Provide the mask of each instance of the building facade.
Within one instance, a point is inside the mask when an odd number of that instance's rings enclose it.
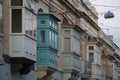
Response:
[[[13,80],[119,80],[120,54],[120,50],[117,46],[113,41],[111,36],[105,34],[98,25],[98,19],[96,9],[92,6],[86,4],[92,4],[87,0],[0,0],[0,72],[1,70],[0,76],[1,80],[8,80],[6,79]]]

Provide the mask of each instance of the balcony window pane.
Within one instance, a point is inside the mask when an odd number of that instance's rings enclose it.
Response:
[[[52,32],[50,31],[49,35],[50,41],[50,46],[52,43]]]
[[[70,38],[65,38],[64,41],[64,50],[66,51],[70,51]]]
[[[36,15],[35,15],[29,11],[27,10],[25,10],[25,18],[24,16],[25,22],[25,33],[31,37],[36,38]]]
[[[94,46],[89,46],[89,50],[94,50]]]
[[[57,42],[57,34],[55,34],[55,44],[56,48],[58,43]]]
[[[70,30],[65,30],[64,33],[66,35],[70,35]]]
[[[54,32],[52,30],[52,44],[54,47]]]
[[[21,33],[22,31],[22,9],[12,9],[12,33]]]
[[[41,35],[40,39],[41,43],[45,43],[45,30],[41,30],[40,35],[41,33]]]
[[[40,20],[40,24],[45,24],[45,20]]]
[[[23,4],[23,0],[11,0],[11,6],[22,6]]]
[[[50,26],[52,26],[52,21],[50,19]]]
[[[58,27],[56,23],[55,25],[55,29],[58,30]]]
[[[89,62],[92,62],[90,63],[94,62],[94,53],[90,52],[89,55]]]

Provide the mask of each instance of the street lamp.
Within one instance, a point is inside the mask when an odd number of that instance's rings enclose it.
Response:
[[[114,14],[112,12],[108,11],[109,12],[105,13],[104,17],[105,19],[114,18]]]

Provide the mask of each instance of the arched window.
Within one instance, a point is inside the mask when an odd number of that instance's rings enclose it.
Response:
[[[37,11],[40,12],[44,12],[42,8],[41,8]]]

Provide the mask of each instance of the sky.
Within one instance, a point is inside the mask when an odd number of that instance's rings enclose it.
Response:
[[[113,40],[120,48],[120,0],[88,0],[92,3],[93,7],[94,5],[98,13],[98,17],[99,17],[98,23],[102,30],[108,35],[113,35]],[[113,13],[115,17],[110,19],[106,19],[104,18],[104,14],[108,12],[106,11],[109,11]]]

